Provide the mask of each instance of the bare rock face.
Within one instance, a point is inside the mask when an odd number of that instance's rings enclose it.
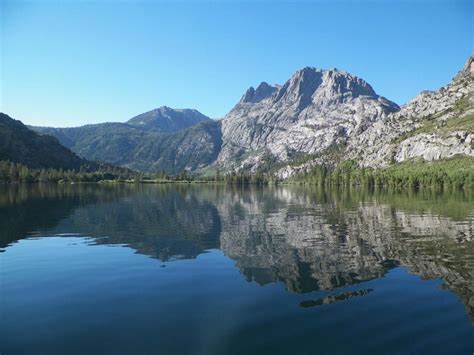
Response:
[[[298,71],[282,86],[272,86],[266,83],[260,84],[256,89],[250,88],[235,107],[222,119],[222,133],[223,145],[217,161],[219,165],[233,169],[257,169],[270,157],[279,162],[289,161],[295,155],[319,153],[333,145],[345,141],[352,135],[364,130],[374,122],[386,117],[391,113],[400,110],[396,104],[376,94],[372,87],[366,81],[343,71],[335,70],[324,70],[308,67]]]
[[[349,140],[345,156],[348,159],[354,159],[362,166],[383,167],[395,162],[401,162],[414,159],[422,159],[428,161],[449,158],[458,155],[474,156],[474,63],[474,56],[470,56],[464,67],[449,84],[436,91],[425,91],[421,93],[402,107],[400,111],[392,114],[386,118],[374,123],[365,131]]]
[[[265,99],[270,97],[278,90],[276,86],[272,86],[265,82],[263,82],[255,89],[252,87],[249,88],[244,95],[241,100],[240,103],[257,103]]]

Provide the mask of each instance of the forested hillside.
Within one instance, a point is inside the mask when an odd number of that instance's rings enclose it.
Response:
[[[33,168],[79,169],[81,165],[85,164],[85,160],[81,159],[74,153],[59,143],[57,139],[48,135],[41,135],[29,129],[21,122],[13,119],[6,114],[0,113],[0,160],[7,160],[23,164]]]

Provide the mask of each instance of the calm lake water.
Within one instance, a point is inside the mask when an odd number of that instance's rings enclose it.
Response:
[[[0,353],[4,355],[22,353],[67,354],[73,353],[236,354],[473,354],[474,347],[474,192],[398,191],[371,191],[351,190],[340,192],[298,187],[241,188],[220,186],[150,185],[103,186],[99,185],[32,185],[28,186],[0,186]]]

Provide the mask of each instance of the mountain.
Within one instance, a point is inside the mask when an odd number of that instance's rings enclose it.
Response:
[[[215,161],[222,145],[220,126],[220,122],[211,120],[207,120],[188,128],[175,133],[163,134],[150,133],[144,136],[142,140],[131,149],[125,160],[123,165],[137,170],[154,172],[159,171],[165,171],[172,174],[176,174],[184,170],[191,171],[195,171],[208,166]]]
[[[345,137],[339,145],[326,150],[302,163],[289,163],[279,169],[276,174],[279,178],[283,179],[293,175],[311,170],[314,166],[322,163],[331,164],[346,160],[353,160],[361,167],[383,168],[396,163],[415,160],[426,161],[445,159],[461,156],[474,157],[474,56],[470,56],[461,71],[445,86],[436,91],[424,91],[397,110],[388,114],[381,115]]]
[[[55,136],[65,146],[84,156],[88,155],[89,145],[100,138],[106,141],[102,143],[105,147],[109,143],[108,139],[115,139],[130,134],[133,136],[139,135],[144,132],[169,133],[177,132],[204,121],[210,121],[210,118],[193,109],[174,109],[164,106],[133,117],[125,123],[115,122],[110,122],[86,125],[78,127],[65,128],[43,127],[29,127],[40,133],[45,133]]]
[[[251,87],[237,104],[225,117],[222,122],[223,148],[216,162],[224,167],[254,170],[264,165],[269,158],[278,162],[288,161],[303,154],[315,154],[347,140],[351,136],[364,130],[374,122],[400,110],[396,104],[377,94],[367,82],[346,72],[338,70],[324,70],[308,67],[298,71],[282,86],[273,86],[262,82],[255,90]]]
[[[216,158],[221,146],[220,123],[212,120],[196,110],[188,109],[172,109],[168,107],[162,107],[134,117],[125,123],[113,122],[68,128],[31,127],[42,134],[49,134],[55,136],[62,144],[86,159],[105,162],[137,170],[149,172],[164,171],[175,174],[183,170],[196,170],[212,163]]]
[[[200,172],[219,168],[223,171],[264,171],[273,173],[281,179],[310,170],[321,163],[335,165],[344,160],[354,160],[359,167],[385,167],[391,164],[408,160],[437,160],[461,155],[474,157],[474,86],[473,82],[474,60],[471,56],[464,67],[448,85],[434,92],[425,91],[401,107],[380,95],[363,79],[338,69],[325,70],[309,67],[299,70],[282,85],[273,85],[263,82],[255,88],[249,88],[229,113],[221,121],[214,121],[195,110],[179,110],[163,107],[137,116],[124,123],[108,123],[71,128],[33,128],[39,132],[54,135],[64,145],[84,158],[102,161],[134,169],[152,172],[162,170],[175,174],[183,170]]]
[[[203,121],[208,121],[211,119],[198,111],[193,109],[174,109],[164,106],[159,108],[149,111],[134,117],[127,121],[129,125],[147,130],[152,130],[162,132],[176,132],[194,125]]]
[[[29,129],[21,122],[13,119],[6,114],[0,113],[0,160],[7,160],[26,165],[32,168],[78,169],[85,161],[59,143],[57,139],[48,135],[41,135]]]
[[[80,156],[90,160],[102,161],[118,165],[124,165],[123,161],[132,154],[133,148],[146,138],[147,132],[128,125],[123,123],[103,123],[99,124],[87,125],[81,127],[63,128],[35,127],[31,127],[35,130],[43,134],[49,134],[55,136],[62,144],[76,153]]]

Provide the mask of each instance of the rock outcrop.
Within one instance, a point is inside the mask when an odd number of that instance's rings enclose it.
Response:
[[[452,82],[436,91],[425,91],[421,93],[402,107],[400,111],[376,122],[365,131],[350,140],[346,150],[345,157],[358,161],[361,166],[383,167],[395,162],[402,162],[407,160],[420,159],[428,161],[449,158],[458,155],[474,156],[474,55],[468,59],[465,66],[454,78]]]
[[[345,141],[352,135],[364,130],[373,122],[385,117],[399,109],[396,104],[376,94],[372,87],[362,79],[340,70],[324,70],[308,67],[298,71],[283,86],[271,86],[266,83],[260,84],[256,89],[250,88],[234,108],[222,119],[222,133],[223,145],[217,161],[219,165],[232,169],[246,169],[255,170],[265,164],[269,158],[280,162],[289,161],[295,156],[306,154],[316,154],[334,145]]]

